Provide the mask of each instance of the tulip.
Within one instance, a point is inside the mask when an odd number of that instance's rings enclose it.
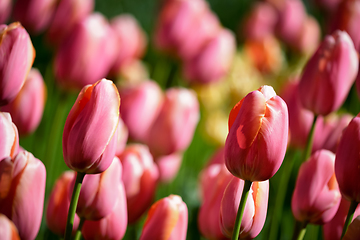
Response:
[[[263,86],[257,90],[250,93],[241,100],[231,111],[229,117],[229,133],[226,140],[225,147],[225,162],[228,169],[233,175],[244,180],[255,181],[263,181],[272,177],[278,170],[283,160],[287,146],[288,130],[288,112],[286,104],[275,92],[271,86]]]
[[[164,102],[160,111],[160,112],[150,128],[146,143],[149,147],[151,152],[155,157],[167,155],[184,150],[188,147],[192,139],[196,127],[199,120],[199,104],[194,91],[183,88],[171,88],[166,91]]]
[[[147,80],[135,85],[119,86],[119,92],[122,99],[122,103],[120,107],[120,112],[123,120],[129,131],[129,136],[133,139],[139,141],[145,141],[151,126],[155,120],[161,108],[163,100],[163,95],[162,91],[160,87],[155,81]]]
[[[344,102],[355,79],[358,69],[359,60],[353,44],[349,36],[346,32],[336,31],[331,35],[327,35],[315,53],[308,62],[305,67],[299,84],[299,92],[301,102],[306,109],[308,109],[317,115],[326,115],[338,109]]]
[[[163,183],[168,183],[170,182],[176,177],[179,170],[180,169],[183,157],[183,153],[181,152],[176,152],[171,154],[157,157],[155,160],[157,166],[159,171],[159,181]]]
[[[339,191],[337,182],[335,177],[334,168],[335,155],[331,152],[327,150],[321,150],[316,152],[305,162],[301,165],[297,179],[291,205],[293,214],[297,221],[302,222],[306,222],[316,224],[323,224],[330,221],[335,215],[338,209],[341,199],[341,195]]]
[[[176,195],[171,195],[168,197],[162,198],[152,205],[148,213],[148,217],[146,219],[144,224],[142,233],[139,240],[151,239],[164,240],[185,240],[186,236],[188,221],[188,210],[186,204],[182,200],[180,196]]]
[[[123,153],[119,157],[124,169],[124,173],[122,177],[126,193],[128,211],[128,217],[129,223],[135,223],[151,205],[157,185],[157,181],[159,177],[159,172],[151,154],[147,146],[139,144],[133,144],[127,146]]]
[[[11,12],[12,4],[12,0],[4,0],[0,2],[0,24],[5,23],[9,16]]]
[[[128,129],[124,123],[121,117],[119,119],[119,123],[117,129],[117,143],[115,155],[118,156],[122,153],[126,146],[126,145],[128,138]]]
[[[259,234],[262,229],[265,222],[267,211],[269,188],[269,180],[259,182],[253,182],[249,194],[245,207],[243,218],[241,223],[239,236],[242,238],[248,238],[253,239]],[[232,176],[232,179],[226,188],[222,198],[220,210],[220,224],[222,230],[226,237],[231,237],[233,231],[238,208],[244,185],[244,180]]]
[[[125,192],[124,187],[121,181],[117,184],[118,191],[118,195],[116,203],[112,212],[106,217],[98,221],[85,221],[82,229],[82,233],[85,240],[100,240],[104,239],[111,240],[117,240],[123,238],[125,234],[127,226],[127,210]]]
[[[115,155],[117,138],[116,134],[116,130],[119,120],[119,115],[120,99],[116,87],[110,80],[102,79],[94,84],[85,86],[80,93],[66,120],[63,135],[63,154],[65,162],[68,167],[78,172],[87,173],[99,173],[105,171],[110,165]]]
[[[16,227],[11,220],[8,219],[5,215],[1,214],[0,215],[0,236],[5,240],[20,240]]]
[[[17,154],[13,159],[9,158],[3,159],[0,163],[0,168],[1,190],[2,194],[0,198],[0,213],[4,214],[14,223],[18,230],[20,238],[24,240],[30,240],[35,239],[40,227],[43,210],[45,187],[46,170],[42,162],[34,157],[31,153],[24,151]]]
[[[70,205],[70,201],[68,195],[71,190],[71,183],[75,176],[75,172],[71,171],[63,172],[56,182],[50,195],[47,208],[46,215],[46,222],[49,229],[54,233],[60,236],[64,236],[68,211]],[[79,222],[79,218],[76,214],[73,229],[74,234],[78,226]]]
[[[46,95],[46,86],[42,77],[38,70],[33,68],[29,73],[25,82],[19,93],[13,101],[7,105],[1,108],[2,111],[8,112],[11,114],[13,121],[16,125],[19,131],[20,135],[24,135],[28,134],[32,132],[37,128],[41,121],[45,105]]]
[[[129,83],[138,83],[144,80],[149,78],[149,73],[146,65],[141,60],[137,59],[133,59],[132,61],[128,61],[123,64],[117,77]]]
[[[297,39],[293,42],[289,43],[291,47],[295,48],[297,50],[306,55],[310,55],[313,54],[318,46],[320,40],[321,32],[319,24],[316,19],[310,16],[308,16],[305,20],[301,29],[300,34]]]
[[[26,31],[18,21],[9,25],[0,25],[0,65],[0,106],[6,105],[14,99],[19,92],[23,85],[27,75],[31,68],[35,57],[35,51],[30,38]]]
[[[234,35],[228,30],[224,29],[220,31],[219,30],[218,34],[208,41],[204,47],[191,59],[186,60],[184,66],[184,74],[187,79],[191,82],[198,83],[207,83],[217,81],[226,75],[231,67],[232,61],[236,51],[236,44]]]
[[[109,24],[103,15],[99,13],[94,13],[81,21],[73,28],[70,34],[61,45],[56,53],[54,65],[54,70],[56,78],[62,87],[71,88],[76,88],[80,89],[86,85],[95,83],[97,80],[106,76],[115,58],[115,54],[117,49],[115,45],[115,36]]]
[[[17,0],[14,6],[13,15],[15,20],[21,22],[24,27],[32,33],[38,33],[42,31],[47,28],[50,23],[52,17],[57,4],[56,0]]]
[[[349,226],[348,230],[345,235],[344,234],[343,240],[355,240],[360,238],[360,216],[357,216],[352,222]]]
[[[19,149],[19,140],[18,131],[15,125],[12,121],[11,116],[9,113],[0,112],[0,162],[2,161],[1,160],[7,157],[11,157],[12,158],[18,153]]]

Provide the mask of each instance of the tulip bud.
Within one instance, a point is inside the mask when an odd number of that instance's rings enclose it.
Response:
[[[20,240],[17,229],[13,222],[6,217],[5,215],[1,214],[0,215],[0,235],[3,240]]]
[[[19,149],[19,140],[18,131],[15,125],[12,121],[11,117],[9,113],[0,112],[0,161],[5,158],[8,157],[12,158],[18,153]]]
[[[26,31],[18,21],[7,26],[5,25],[0,25],[0,99],[0,106],[6,105],[14,99],[19,92],[23,85],[27,75],[31,68],[35,57],[35,51],[30,38]]]
[[[184,68],[184,74],[187,79],[191,82],[198,83],[207,83],[217,81],[226,75],[231,67],[232,61],[236,51],[236,44],[234,35],[228,30],[223,29],[216,35],[206,43],[202,49],[192,58],[185,61]]]
[[[114,60],[116,51],[115,38],[113,31],[104,16],[99,13],[94,13],[81,21],[73,28],[69,36],[64,41],[59,48],[55,57],[54,68],[56,78],[61,85],[68,88],[81,88],[88,84],[92,84],[107,75]]]
[[[64,129],[63,136],[63,154],[65,162],[68,167],[78,172],[89,173],[99,173],[105,171],[110,165],[113,160],[115,154],[117,141],[116,130],[119,120],[119,114],[120,100],[118,92],[115,85],[110,80],[102,79],[94,84],[85,86],[81,91],[67,118]]]
[[[250,93],[234,106],[229,115],[229,133],[226,140],[225,147],[225,162],[228,169],[233,175],[244,180],[255,181],[263,181],[272,177],[278,170],[283,160],[287,146],[288,132],[288,112],[286,104],[275,92],[271,86],[263,86],[257,90]]]
[[[7,158],[0,161],[0,175],[1,183],[0,192],[2,193],[0,197],[0,213],[4,214],[14,223],[18,230],[20,238],[24,240],[30,240],[35,239],[40,227],[43,210],[45,187],[46,170],[42,162],[34,157],[31,153],[24,151],[17,154],[14,159]]]
[[[357,216],[351,223],[348,228],[347,232],[346,233],[342,239],[345,240],[355,240],[360,238],[360,216]]]
[[[157,157],[155,160],[157,166],[159,171],[159,181],[163,183],[168,183],[170,182],[176,177],[179,170],[180,169],[183,157],[183,153],[181,152],[176,152],[171,154]]]
[[[335,155],[331,152],[327,150],[321,150],[316,152],[305,162],[301,165],[297,179],[291,205],[293,214],[296,220],[300,222],[306,222],[314,224],[323,224],[330,221],[335,215],[338,209],[341,199],[341,195],[339,191],[337,182],[335,177],[334,168]]]
[[[2,111],[8,112],[11,114],[13,121],[16,125],[19,131],[20,135],[24,135],[28,134],[32,132],[37,128],[41,121],[45,105],[46,93],[46,86],[42,77],[38,70],[33,68],[29,73],[25,82],[19,93],[13,101],[7,105],[1,108]]]
[[[182,200],[180,196],[176,195],[170,195],[169,197],[163,198],[159,200],[151,206],[144,224],[142,233],[139,240],[153,239],[164,240],[185,240],[187,231],[188,219],[188,210],[186,204]]]
[[[126,193],[128,211],[128,217],[129,223],[135,223],[150,206],[153,200],[157,184],[159,173],[156,164],[155,164],[147,146],[138,144],[132,144],[127,147],[119,157],[124,169],[124,173],[122,176],[122,180],[124,184]]]
[[[119,86],[119,92],[121,96],[122,102],[120,108],[120,112],[123,120],[129,131],[130,138],[139,141],[145,141],[151,126],[155,120],[161,108],[162,103],[163,99],[163,94],[161,89],[159,85],[154,81],[148,80],[135,85]]]
[[[246,203],[240,228],[240,238],[246,238],[253,239],[259,234],[262,229],[266,219],[269,190],[269,181],[253,182],[250,189]],[[222,198],[220,213],[220,224],[223,232],[227,237],[231,237],[234,227],[237,213],[244,185],[244,181],[243,180],[233,176],[232,179],[226,188]]]
[[[54,233],[60,236],[64,236],[65,232],[69,206],[70,206],[70,202],[68,194],[71,190],[71,184],[75,176],[75,172],[71,171],[66,171],[59,177],[54,186],[49,199],[46,214],[46,222],[49,229]],[[73,228],[73,234],[78,227],[79,222],[79,218],[76,214],[75,216]]]
[[[160,111],[160,112],[150,128],[147,140],[147,144],[149,147],[152,154],[156,157],[166,155],[184,150],[188,147],[192,139],[196,127],[199,120],[199,104],[194,91],[183,88],[171,88],[166,91],[164,102]]]
[[[347,200],[352,201],[360,202],[360,185],[358,184],[360,180],[360,168],[358,167],[360,162],[360,156],[358,151],[360,144],[360,119],[359,115],[352,119],[352,120],[344,131],[340,140],[336,153],[335,168],[335,172],[339,187],[342,194]]]
[[[0,24],[5,23],[9,16],[11,12],[12,4],[12,0],[4,0],[0,2]]]
[[[331,35],[327,35],[315,53],[308,62],[305,67],[299,84],[299,92],[301,102],[305,108],[310,110],[317,115],[326,115],[338,109],[344,102],[357,75],[359,62],[357,54],[351,39],[346,32],[336,31]]]

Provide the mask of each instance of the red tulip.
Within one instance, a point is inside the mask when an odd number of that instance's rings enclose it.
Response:
[[[65,162],[68,167],[78,172],[89,173],[99,173],[105,171],[110,165],[115,155],[117,139],[116,130],[119,120],[119,115],[120,99],[116,87],[110,80],[102,79],[94,84],[85,86],[80,93],[66,120],[63,135],[63,153]]]
[[[18,153],[19,149],[19,140],[18,131],[15,125],[12,121],[11,117],[9,113],[0,112],[0,161],[5,158],[7,157],[11,157],[12,158]]]
[[[8,219],[5,215],[1,214],[0,215],[0,235],[3,240],[20,240],[20,238],[16,227],[12,221]]]
[[[244,180],[255,181],[263,181],[272,177],[278,170],[283,160],[287,146],[288,130],[288,112],[286,104],[275,92],[271,86],[263,86],[257,90],[250,93],[239,102],[231,111],[229,117],[229,133],[226,140],[225,147],[225,163],[230,172],[235,176]]]

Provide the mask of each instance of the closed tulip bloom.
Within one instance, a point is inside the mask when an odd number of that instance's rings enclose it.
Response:
[[[250,93],[234,106],[229,115],[229,131],[225,145],[225,163],[230,172],[235,176],[244,180],[255,181],[263,181],[272,177],[278,170],[283,160],[287,146],[288,132],[288,112],[286,103],[276,94],[272,87],[268,86],[263,86],[257,90]]]
[[[0,60],[0,106],[7,104],[13,100],[19,92],[23,85],[27,75],[31,68],[35,57],[35,51],[30,38],[26,31],[18,21],[9,25],[0,25],[0,53],[1,51]]]
[[[157,157],[155,158],[155,162],[158,168],[159,172],[159,181],[163,183],[168,183],[170,182],[176,177],[181,166],[182,161],[183,157],[183,153],[181,152],[176,152],[171,154]]]
[[[97,221],[91,221],[87,220],[85,221],[82,229],[82,233],[85,240],[104,240],[102,239],[111,240],[118,240],[123,238],[125,234],[127,227],[128,222],[127,219],[127,212],[126,197],[124,188],[123,184],[120,180],[117,185],[118,196],[113,210],[108,216]]]
[[[357,54],[352,41],[346,32],[336,31],[331,35],[326,36],[313,56],[309,60],[304,69],[299,85],[299,89],[300,99],[304,107],[317,115],[326,115],[338,109],[343,104],[356,77],[358,70],[358,66],[359,62]]]
[[[18,131],[15,125],[12,121],[10,113],[0,112],[0,161],[5,158],[8,157],[12,158],[18,153],[19,149],[19,140]]]
[[[36,130],[41,121],[45,105],[46,95],[46,86],[43,79],[41,74],[38,70],[33,68],[29,73],[24,84],[19,93],[13,101],[7,105],[1,108],[2,111],[8,112],[11,114],[13,121],[16,125],[18,129],[20,135],[25,135],[31,133]]]
[[[360,168],[358,167],[360,162],[359,148],[360,144],[360,119],[359,115],[354,118],[351,121],[345,130],[344,130],[337,149],[336,153],[335,168],[335,172],[339,187],[342,194],[347,200],[352,201],[360,202],[360,185],[358,184],[360,180]]]
[[[35,239],[39,230],[42,218],[45,188],[46,171],[43,163],[28,152],[22,151],[16,155],[13,159],[9,158],[3,159],[0,163],[0,174],[1,184],[0,191],[2,194],[0,197],[0,213],[4,214],[14,223],[18,230],[20,238],[24,240],[30,240]]]
[[[20,240],[16,226],[14,225],[12,221],[8,219],[5,215],[1,214],[0,215],[0,235],[3,240]]]
[[[151,126],[155,120],[161,108],[164,96],[160,87],[155,81],[147,80],[136,84],[124,86],[119,86],[119,92],[121,96],[122,103],[120,107],[120,112],[123,120],[129,131],[129,137],[137,141],[145,141]]]
[[[0,2],[0,24],[5,23],[9,16],[11,12],[12,4],[12,0],[4,0]]]
[[[113,160],[116,150],[116,145],[117,141],[116,130],[119,120],[119,114],[120,100],[118,92],[115,85],[110,80],[102,79],[94,84],[85,86],[80,93],[66,120],[63,135],[63,154],[65,162],[68,167],[78,172],[89,173],[99,173],[105,171],[110,165]]]
[[[115,36],[108,22],[102,14],[98,13],[93,13],[74,26],[70,34],[64,41],[58,49],[55,57],[54,68],[55,75],[60,85],[66,88],[73,88],[80,89],[86,85],[95,83],[99,79],[106,77],[115,58],[116,51]]]
[[[250,189],[248,197],[246,202],[239,235],[242,238],[253,239],[259,234],[262,229],[266,219],[269,190],[269,180],[259,182],[253,182]],[[234,229],[235,221],[243,189],[244,183],[242,179],[232,176],[232,179],[226,188],[222,198],[220,213],[220,223],[223,233],[230,238]]]
[[[313,153],[309,160],[308,160],[301,165],[297,179],[291,205],[293,214],[296,220],[300,222],[306,222],[314,224],[323,224],[330,221],[335,215],[338,209],[341,199],[341,195],[339,191],[334,171],[335,154],[327,150],[320,150],[314,153]]]
[[[158,240],[185,240],[187,231],[188,219],[188,210],[186,204],[182,200],[180,196],[176,195],[171,195],[168,197],[166,197],[159,200],[151,206],[144,224],[142,233],[139,240],[157,239]]]
[[[356,240],[360,238],[360,216],[357,216],[351,223],[346,233],[342,239],[345,240]]]
[[[189,146],[192,140],[195,129],[199,120],[199,104],[195,93],[191,90],[183,88],[171,88],[166,91],[164,101],[160,112],[150,128],[146,143],[149,147],[151,152],[155,157],[172,154],[173,153],[184,150]]]
[[[71,184],[75,176],[75,172],[71,171],[66,171],[58,178],[52,190],[50,195],[46,212],[46,223],[48,228],[54,233],[60,236],[64,236],[65,232],[66,224],[70,202],[68,194],[71,190]],[[75,216],[73,228],[73,234],[78,227],[79,222],[79,218],[76,214]]]

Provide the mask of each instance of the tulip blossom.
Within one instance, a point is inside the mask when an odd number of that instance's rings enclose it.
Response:
[[[225,162],[228,169],[233,175],[244,180],[255,181],[263,181],[272,177],[278,170],[283,160],[287,146],[288,130],[288,112],[286,104],[275,92],[271,86],[263,86],[257,90],[250,93],[234,106],[229,115],[229,133],[226,140],[225,147]]]
[[[120,98],[116,86],[110,80],[102,79],[94,84],[85,86],[80,93],[67,118],[64,129],[63,136],[63,154],[65,162],[68,167],[78,172],[87,173],[99,173],[105,171],[110,165],[113,160],[115,154],[117,141],[116,130],[119,120],[119,116]]]
[[[45,105],[46,95],[46,86],[40,72],[36,69],[33,68],[29,73],[25,82],[19,93],[13,101],[9,104],[1,108],[2,111],[8,112],[11,114],[13,121],[16,125],[19,131],[20,135],[24,135],[28,134],[32,132],[37,128],[41,121]]]
[[[40,227],[43,210],[44,197],[45,191],[45,185],[46,171],[43,163],[28,152],[22,151],[16,155],[13,159],[9,158],[3,159],[0,163],[0,177],[1,181],[0,192],[2,193],[0,197],[0,213],[4,214],[14,223],[18,230],[20,238],[24,240],[30,240],[35,239]]]
[[[334,170],[335,155],[331,152],[327,150],[321,150],[316,152],[305,162],[301,165],[297,179],[291,205],[293,214],[296,220],[300,222],[306,222],[316,224],[323,224],[331,220],[335,215],[338,209],[340,203],[341,197],[335,175]]]
[[[123,151],[125,149],[128,138],[128,129],[124,123],[121,117],[119,119],[119,123],[117,129],[117,142],[116,151],[115,155],[120,155]]]
[[[1,214],[0,215],[0,235],[3,240],[20,240],[20,238],[16,227],[12,221],[8,219],[5,215]]]
[[[19,140],[18,131],[15,125],[12,121],[10,113],[0,112],[0,161],[5,158],[7,157],[11,157],[12,158],[18,153],[19,149]]]
[[[126,193],[128,212],[128,217],[129,223],[135,223],[150,206],[153,200],[159,176],[159,172],[151,154],[147,146],[139,144],[132,144],[127,147],[119,157],[121,161],[124,171],[122,178]]]
[[[338,109],[343,104],[356,77],[358,70],[359,60],[353,43],[349,36],[346,32],[336,31],[331,35],[327,35],[315,53],[308,62],[305,67],[299,84],[299,93],[301,102],[306,109],[308,109],[317,115],[326,115]]]
[[[187,231],[188,219],[188,210],[186,204],[182,200],[180,196],[176,195],[171,195],[168,197],[166,197],[159,200],[151,206],[144,224],[142,233],[139,240],[153,239],[162,240],[185,240]]]
[[[181,166],[182,161],[183,157],[183,153],[181,152],[176,152],[171,154],[157,157],[154,160],[158,168],[159,172],[159,181],[163,183],[168,183],[172,181],[176,176]]]
[[[11,12],[12,4],[12,0],[4,0],[0,2],[0,24],[5,23],[9,16]]]
[[[9,25],[0,25],[0,99],[0,106],[7,104],[13,100],[19,92],[23,85],[27,75],[31,68],[35,57],[35,51],[30,38],[26,31],[18,21]]]
[[[300,34],[297,39],[293,42],[289,43],[289,45],[304,54],[307,55],[313,54],[318,46],[320,39],[321,35],[321,31],[320,26],[316,19],[314,17],[308,16],[305,20],[301,29]]]
[[[75,176],[75,172],[71,171],[66,171],[60,176],[56,182],[50,195],[46,212],[46,219],[47,227],[54,233],[60,236],[64,236],[68,211],[70,205],[70,201],[68,195],[71,190],[71,183]],[[79,218],[76,214],[74,221],[73,230],[73,234],[78,227],[79,222]]]
[[[253,239],[259,234],[262,229],[266,219],[269,190],[269,180],[259,182],[253,182],[246,202],[240,229],[240,238],[248,238]],[[244,185],[244,181],[236,177],[232,176],[232,179],[226,188],[222,198],[220,210],[220,225],[223,232],[227,237],[231,237],[233,233],[236,217]]]

